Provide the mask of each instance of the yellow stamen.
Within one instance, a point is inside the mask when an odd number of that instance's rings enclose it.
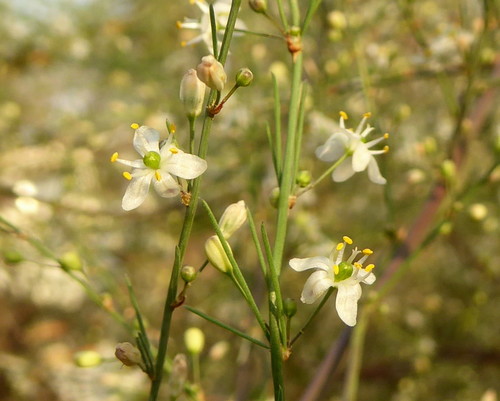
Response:
[[[155,177],[157,181],[160,181],[162,178],[160,173],[159,170],[155,170]]]
[[[110,159],[111,162],[116,162],[116,160],[117,160],[119,156],[118,152],[117,152],[113,153],[113,154]]]
[[[131,128],[135,130],[139,128],[139,124],[136,123],[132,123],[130,126]]]
[[[344,244],[342,243],[338,243],[336,247],[336,250],[339,251],[343,249],[344,248]]]
[[[359,262],[354,262],[353,265],[355,267],[359,269],[363,268],[362,267],[362,264],[358,263]]]
[[[341,117],[342,118],[345,120],[349,119],[348,118],[348,116],[346,112],[342,111],[340,111],[339,114]]]
[[[370,118],[372,114],[371,112],[367,112],[363,114],[363,117],[368,118]]]
[[[345,242],[350,245],[352,245],[353,241],[350,237],[347,236],[343,236],[343,238],[344,242]]]
[[[334,274],[338,275],[339,273],[339,266],[337,265],[335,265],[333,266]]]
[[[368,255],[372,255],[373,253],[374,252],[370,249],[366,248],[367,249],[363,249],[362,252],[363,254]]]
[[[185,47],[187,45],[186,41],[181,41],[180,43],[181,47]]]
[[[387,144],[385,147],[384,145],[383,151],[386,153],[388,153],[390,149],[390,148]]]
[[[176,125],[172,123],[170,123],[168,127],[168,129],[171,134],[175,134],[176,130]]]
[[[176,27],[179,29],[183,28],[182,27],[182,22],[180,21],[176,21]]]
[[[384,139],[389,139],[390,136],[389,133],[386,133],[383,135]]]
[[[173,154],[177,154],[179,151],[177,148],[173,147],[172,147],[168,150]]]
[[[130,181],[131,179],[132,181],[132,175],[128,172],[123,172],[123,174],[122,174],[124,178]]]
[[[370,265],[366,266],[365,271],[370,272],[375,268],[375,265],[373,264],[368,264]]]

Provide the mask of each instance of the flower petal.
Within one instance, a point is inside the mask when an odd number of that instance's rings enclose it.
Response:
[[[345,181],[355,174],[355,172],[352,167],[352,163],[351,158],[348,158],[343,162],[333,171],[332,176],[333,181],[337,182],[341,182]]]
[[[373,284],[376,280],[376,276],[372,273],[370,273],[367,277],[362,280],[362,282],[368,285],[369,285]]]
[[[324,271],[330,271],[331,267],[329,259],[326,257],[312,257],[310,258],[295,258],[290,260],[289,264],[291,268],[298,272],[303,271],[314,268],[316,269],[320,269]]]
[[[122,159],[116,159],[116,162],[126,165],[133,168],[139,168],[145,169],[146,167],[143,162],[143,159],[138,159],[131,161],[126,160]]]
[[[122,208],[127,211],[134,209],[141,205],[144,201],[148,193],[151,180],[154,174],[152,170],[134,170],[132,174],[133,177],[128,186],[122,200]]]
[[[318,147],[315,152],[317,158],[323,161],[328,162],[332,162],[340,158],[344,154],[347,142],[348,142],[346,135],[340,132],[337,132],[332,135],[325,143],[324,145]]]
[[[368,149],[364,144],[360,142],[356,147],[353,154],[352,161],[352,166],[354,171],[357,172],[363,171],[367,168],[368,164],[373,157]]]
[[[195,155],[188,154],[181,151],[179,152],[166,159],[165,162],[162,162],[161,169],[170,173],[176,176],[186,179],[193,179],[201,175],[207,169],[207,165],[206,161]]]
[[[309,304],[313,303],[325,293],[329,288],[334,286],[334,282],[330,279],[328,273],[322,270],[320,270],[311,274],[311,275],[307,280],[304,286],[301,296],[301,302]]]
[[[133,141],[133,145],[137,152],[143,157],[147,152],[152,151],[159,153],[159,140],[160,136],[159,132],[154,129],[147,126],[140,126],[135,132]]]
[[[374,157],[372,156],[369,162],[368,167],[368,175],[370,180],[375,183],[378,184],[384,185],[387,181],[381,174],[377,163]]]
[[[361,286],[357,283],[353,285],[347,284],[343,285],[338,285],[338,293],[336,299],[336,308],[339,316],[343,322],[349,326],[353,326],[356,324],[357,312],[357,302],[361,296],[362,292]]]
[[[161,197],[173,197],[180,193],[179,185],[175,179],[169,174],[163,173],[160,180],[153,179],[153,184],[156,191]]]

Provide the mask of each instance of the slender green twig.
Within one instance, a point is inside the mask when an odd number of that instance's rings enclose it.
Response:
[[[213,50],[213,55],[217,60],[218,56],[218,51],[217,47],[218,43],[217,38],[217,24],[214,7],[213,3],[209,3],[209,11],[211,30],[211,34]]]

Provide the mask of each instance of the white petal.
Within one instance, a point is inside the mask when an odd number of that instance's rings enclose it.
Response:
[[[289,264],[291,268],[298,272],[303,271],[314,268],[323,270],[328,272],[331,268],[330,262],[327,257],[312,257],[310,258],[295,258],[290,260]]]
[[[368,165],[368,173],[369,179],[373,182],[377,184],[381,184],[382,185],[386,183],[386,179],[381,175],[378,165],[374,157],[372,156],[370,161]]]
[[[372,156],[370,152],[364,144],[359,143],[355,150],[353,154],[352,163],[353,170],[356,172],[364,171],[367,167],[370,160]]]
[[[159,153],[159,140],[160,136],[159,132],[149,127],[145,126],[140,126],[135,132],[133,141],[133,145],[137,152],[143,157],[147,152],[152,151]]]
[[[336,308],[340,318],[343,322],[349,326],[353,326],[356,324],[357,310],[357,303],[362,293],[361,286],[358,284],[351,285],[348,284],[344,285],[338,285],[338,293],[336,299]]]
[[[201,175],[207,169],[207,165],[206,161],[197,156],[189,154],[179,151],[179,153],[174,154],[170,157],[161,165],[161,169],[167,171],[172,174],[179,177],[186,179],[192,179],[197,177]]]
[[[301,302],[309,304],[313,303],[325,293],[329,288],[334,286],[334,282],[328,277],[328,273],[322,270],[320,270],[311,274],[311,275],[307,280],[304,286],[301,296]]]
[[[318,147],[315,152],[317,158],[323,161],[328,162],[332,162],[340,158],[345,152],[346,145],[347,141],[347,137],[342,133],[335,133],[328,139],[324,145]]]
[[[369,285],[373,284],[376,280],[376,276],[372,273],[370,273],[367,277],[362,280],[362,282],[368,285]]]
[[[341,182],[345,181],[355,174],[355,172],[352,167],[352,163],[351,158],[348,158],[343,162],[333,171],[332,176],[333,181],[337,182]]]
[[[147,195],[149,190],[149,186],[154,173],[150,170],[151,171],[144,170],[145,174],[140,171],[136,170],[132,173],[135,174],[129,184],[122,200],[122,208],[127,211],[134,209],[141,205],[144,201]]]
[[[176,196],[180,192],[179,185],[175,179],[169,174],[163,173],[161,175],[161,179],[159,182],[155,177],[153,180],[153,184],[156,191],[159,195],[167,198]]]

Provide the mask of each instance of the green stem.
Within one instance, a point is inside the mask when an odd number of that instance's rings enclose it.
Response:
[[[270,314],[270,333],[271,355],[271,362],[273,382],[274,392],[274,401],[285,401],[283,369],[283,354],[280,339],[280,331],[276,317],[272,314]],[[270,300],[270,309],[274,308]]]
[[[281,21],[282,24],[284,28],[285,32],[287,32],[289,28],[287,18],[284,9],[282,0],[276,0],[277,5]]]

